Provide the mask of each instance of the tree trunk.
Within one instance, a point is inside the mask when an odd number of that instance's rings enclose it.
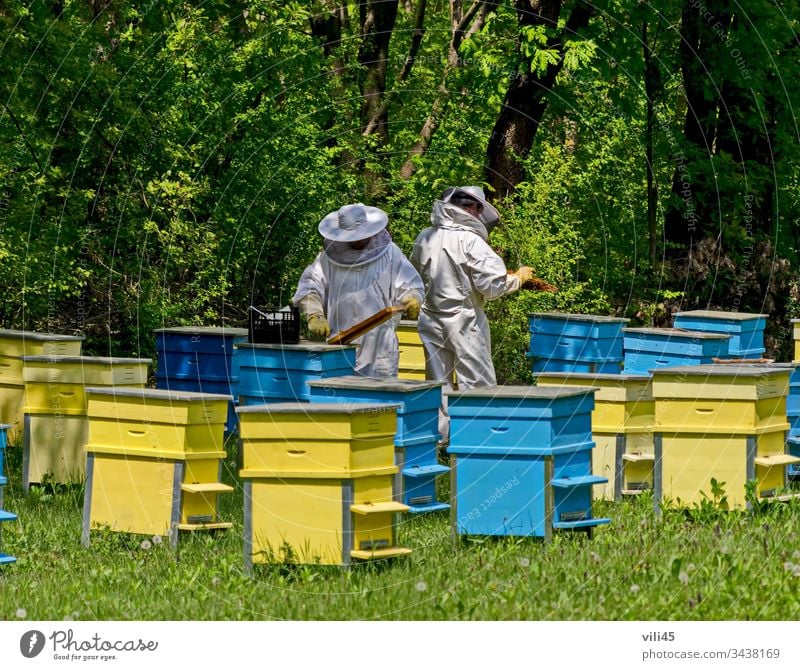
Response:
[[[563,46],[565,40],[587,25],[594,11],[593,6],[579,1],[571,12],[564,29],[556,35],[548,38],[546,49],[558,51],[561,55],[557,63],[548,65],[544,72],[531,72],[531,58],[523,55],[523,32],[530,27],[543,26],[550,29],[556,29],[562,6],[562,0],[515,0],[519,30],[517,53],[518,68],[511,79],[502,108],[494,126],[487,148],[486,180],[491,187],[494,197],[502,197],[512,192],[524,177],[523,163],[530,150],[547,106],[547,98],[563,65]]]

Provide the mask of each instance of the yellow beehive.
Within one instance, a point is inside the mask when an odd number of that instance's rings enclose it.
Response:
[[[354,559],[368,560],[406,555],[410,550],[396,546],[396,514],[408,510],[407,506],[394,501],[395,464],[393,440],[396,428],[396,405],[359,403],[279,403],[238,408],[242,441],[244,469],[240,473],[245,480],[245,567],[250,572],[253,563],[280,562],[346,565]]]
[[[592,415],[592,431],[595,447],[592,451],[592,473],[608,478],[608,483],[593,486],[595,499],[618,499],[624,494],[637,494],[652,487],[654,454],[653,441],[653,432],[655,405],[652,393],[651,378],[645,375],[556,372],[541,372],[536,374],[536,384],[542,386],[595,386],[595,405]]]
[[[425,371],[425,358],[424,347],[417,330],[417,322],[410,320],[401,320],[396,331],[399,345],[399,378],[404,379],[424,380],[426,376]]]
[[[800,319],[792,319],[791,322],[793,325],[794,355],[794,362],[800,362]]]
[[[83,542],[88,545],[90,528],[105,527],[115,531],[168,536],[173,547],[177,542],[178,531],[229,528],[232,524],[219,521],[217,495],[234,490],[220,482],[223,436],[229,396],[188,392],[114,387],[110,388],[87,388],[89,424],[89,441],[87,445],[86,494],[84,505]]]
[[[25,399],[25,384],[23,376],[23,357],[41,355],[51,356],[60,355],[80,355],[83,337],[48,333],[0,329],[0,421],[11,425],[8,434],[10,441],[16,441],[22,430]]]
[[[695,505],[712,498],[712,478],[722,485],[729,510],[746,507],[746,483],[754,479],[758,497],[771,499],[785,483],[785,465],[800,461],[785,453],[786,431],[789,427],[786,417],[786,397],[789,387],[790,367],[739,365],[702,365],[659,370],[654,373],[653,390],[656,401],[656,453],[655,484],[656,500],[665,499],[678,506]]]
[[[49,481],[55,483],[81,483],[85,478],[85,450],[88,434],[88,420],[86,416],[52,415],[26,415],[24,421],[23,444],[23,470],[22,477],[23,489],[27,491],[31,483],[41,483]]]

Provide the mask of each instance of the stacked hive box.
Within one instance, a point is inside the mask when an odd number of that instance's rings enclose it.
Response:
[[[247,342],[248,330],[241,328],[209,327],[174,327],[155,330],[158,361],[156,377],[156,387],[161,389],[230,395],[233,399],[229,407],[225,432],[232,432],[236,427],[235,404],[238,398],[238,371],[235,366],[234,344]]]
[[[712,364],[714,358],[728,356],[729,335],[671,328],[625,328],[624,333],[624,372],[632,374],[647,374],[657,369],[690,365]]]
[[[529,317],[530,344],[527,356],[534,372],[582,372],[615,374],[621,372],[623,357],[622,330],[628,319],[611,317],[575,314],[549,313],[531,313]]]
[[[622,374],[614,375],[583,373],[538,373],[536,380],[537,386],[591,386],[596,388],[594,409],[592,413],[592,435],[596,445],[592,453],[592,472],[608,478],[608,483],[594,487],[595,498],[619,500],[623,494],[632,495],[652,488],[654,455],[653,442],[654,413],[655,409],[650,376]]]
[[[758,358],[765,352],[764,337],[767,315],[700,310],[677,312],[673,323],[674,327],[694,331],[698,331],[730,335],[727,354],[733,358]]]
[[[88,437],[87,404],[85,386],[111,387],[118,386],[144,388],[150,359],[73,356],[24,356],[23,360],[26,395],[24,415],[23,454],[23,488],[27,491],[31,483],[42,483],[49,479],[55,483],[82,482],[85,472],[85,447]]]
[[[179,531],[208,530],[229,528],[232,524],[219,521],[218,495],[234,489],[220,482],[224,430],[230,396],[148,389],[88,388],[89,441],[87,447],[86,486],[83,520],[83,543],[88,546],[90,529],[99,526],[115,531],[154,535],[169,535],[172,547],[177,544]]]
[[[240,343],[235,345],[236,365],[239,371],[239,401],[241,405],[249,405],[276,402],[310,401],[309,381],[353,374],[356,356],[356,346],[332,346],[321,344],[305,343],[291,345]]]
[[[396,513],[409,510],[407,506],[393,500],[393,482],[398,469],[394,464],[394,437],[396,430],[396,405],[355,403],[278,403],[238,408],[244,467],[240,474],[245,481],[244,532],[244,558],[246,571],[250,572],[253,563],[278,562],[347,565],[354,559],[369,560],[409,554],[410,550],[396,546]]]
[[[400,379],[379,379],[360,376],[348,376],[309,382],[312,402],[360,402],[375,403],[379,402],[397,405],[397,431],[394,439],[395,451],[395,463],[399,468],[395,484],[395,498],[408,506],[411,513],[430,512],[449,508],[448,504],[437,502],[435,490],[435,477],[450,469],[437,461],[438,423],[438,410],[441,403],[441,383]]]
[[[11,330],[0,330],[0,421],[10,424],[8,436],[12,442],[22,434],[25,388],[22,357],[26,356],[41,355],[53,356],[58,355],[79,355],[84,337]]]
[[[790,372],[788,368],[730,365],[702,365],[679,367],[655,371],[653,382],[653,395],[655,399],[655,477],[654,486],[656,505],[664,498],[679,506],[699,504],[705,498],[713,499],[711,478],[723,486],[729,508],[736,509],[746,506],[746,483],[755,480],[755,496],[764,499],[774,498],[785,482],[786,465],[800,460],[786,454],[786,401]]]
[[[12,556],[2,552],[2,526],[4,522],[13,521],[17,518],[15,514],[8,512],[3,509],[4,497],[4,488],[7,483],[4,467],[4,454],[7,443],[7,432],[10,427],[10,424],[0,424],[0,565],[16,562],[16,558]]]
[[[793,360],[796,362],[800,362],[800,319],[792,319],[791,322],[793,327],[793,331],[794,353]]]
[[[592,485],[606,483],[606,479],[592,474],[591,451],[594,446],[591,433],[591,417],[594,389],[579,387],[504,387],[500,386],[447,393],[451,422],[451,486],[454,532],[458,535],[502,535],[550,537],[553,529],[585,529],[589,534],[593,528],[610,520],[592,517]]]
[[[426,376],[424,347],[417,330],[417,321],[407,320],[401,320],[396,331],[399,345],[399,372],[398,377],[402,379],[424,380]]]

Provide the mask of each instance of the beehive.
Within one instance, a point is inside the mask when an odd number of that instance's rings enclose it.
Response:
[[[156,386],[161,389],[231,395],[233,399],[229,406],[225,432],[232,432],[236,427],[235,405],[238,400],[238,371],[234,354],[234,344],[247,342],[248,329],[221,327],[192,326],[163,328],[155,330],[158,361],[156,376]]]
[[[426,379],[425,355],[424,346],[418,332],[417,321],[407,320],[400,320],[396,331],[399,347],[399,372],[398,376],[400,379],[421,380]]]
[[[678,506],[695,505],[712,496],[711,478],[723,485],[729,509],[746,507],[746,483],[755,479],[756,495],[764,499],[774,498],[785,483],[785,467],[796,460],[786,453],[786,402],[790,373],[788,368],[745,365],[699,365],[657,370],[653,379],[653,394],[656,402],[655,421],[655,479],[654,486],[656,502],[667,500]]]
[[[278,562],[348,565],[353,559],[367,560],[407,555],[411,550],[396,546],[396,514],[408,510],[407,506],[395,501],[393,485],[398,468],[393,464],[397,405],[366,403],[278,403],[238,408],[244,467],[240,474],[245,481],[244,557],[246,571],[251,571],[253,563]]]
[[[514,535],[550,538],[553,529],[591,529],[610,520],[592,517],[592,486],[605,483],[607,479],[592,474],[591,451],[594,446],[591,436],[591,417],[594,389],[585,387],[530,387],[500,386],[448,392],[448,404],[451,421],[451,486],[453,523],[455,535]]]
[[[673,323],[674,327],[689,330],[725,334],[730,335],[728,355],[735,358],[759,357],[765,352],[764,341],[764,332],[768,315],[704,310],[690,310],[676,313]]]
[[[625,328],[624,333],[624,372],[634,374],[647,374],[657,369],[689,365],[711,364],[715,358],[728,356],[729,335],[671,328]]]
[[[25,382],[23,376],[23,366],[22,357],[27,356],[46,356],[79,355],[84,337],[45,333],[38,333],[29,331],[7,330],[0,329],[0,420],[9,423],[8,436],[10,440],[15,441],[21,433],[23,425],[23,410],[25,402]]]
[[[439,464],[437,456],[438,430],[438,415],[441,402],[441,383],[435,382],[403,379],[371,378],[355,376],[335,377],[309,383],[311,402],[330,402],[349,403],[353,402],[388,403],[397,405],[397,429],[394,437],[395,453],[395,463],[399,469],[395,482],[396,499],[409,506],[410,513],[421,513],[449,509],[449,505],[436,501],[435,478],[450,469],[446,466]]]
[[[592,451],[592,472],[607,478],[608,482],[594,488],[595,498],[619,500],[623,494],[633,495],[652,488],[654,455],[653,442],[654,413],[655,409],[650,376],[644,375],[619,374],[615,375],[571,373],[540,373],[536,378],[536,386],[591,386],[596,388],[594,409],[592,413],[592,436],[596,446]]]
[[[23,442],[23,487],[26,491],[30,484],[51,481],[55,483],[81,482],[84,478],[86,461],[84,450],[88,435],[87,403],[85,386],[121,386],[144,388],[151,359],[74,356],[25,356],[21,359],[24,367],[25,394]]]
[[[272,402],[286,402],[309,401],[310,393],[307,383],[310,381],[353,374],[356,357],[356,346],[334,346],[310,343],[290,345],[240,343],[235,345],[235,358],[239,373],[239,401],[242,406]]]
[[[4,488],[7,483],[7,478],[5,477],[4,460],[4,454],[7,443],[7,432],[10,427],[8,424],[0,424],[0,565],[12,563],[16,561],[15,557],[5,553],[2,550],[2,526],[4,522],[14,521],[17,518],[15,514],[8,512],[3,509],[4,497]]]
[[[530,344],[527,356],[534,372],[561,372],[620,373],[623,356],[621,331],[628,319],[613,317],[578,314],[554,313],[531,313],[529,317]]]
[[[209,530],[228,528],[233,524],[220,521],[218,511],[218,494],[234,490],[221,482],[221,459],[225,457],[223,434],[230,396],[148,389],[87,388],[89,425],[83,527],[83,543],[88,546],[90,528],[107,527],[113,531],[155,535],[169,535],[171,546],[177,545],[179,531]]]
[[[794,352],[794,356],[793,360],[796,362],[800,362],[800,319],[792,319],[791,322],[793,329]]]

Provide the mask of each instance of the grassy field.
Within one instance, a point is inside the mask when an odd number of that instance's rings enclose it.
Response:
[[[650,497],[619,504],[597,503],[596,513],[612,517],[612,524],[599,529],[591,541],[583,534],[557,534],[550,544],[527,539],[464,540],[458,548],[451,544],[447,513],[403,520],[399,532],[400,545],[414,549],[411,557],[387,563],[369,563],[348,569],[314,566],[258,566],[252,579],[242,574],[242,489],[223,497],[223,517],[236,523],[232,530],[218,534],[182,534],[177,553],[170,550],[165,539],[93,531],[91,549],[80,546],[83,491],[78,485],[57,491],[38,487],[23,497],[19,488],[18,449],[8,450],[12,479],[5,491],[5,508],[20,515],[17,523],[3,524],[3,548],[18,557],[17,564],[0,568],[0,620],[131,620],[406,619],[651,620],[800,619],[800,503],[779,504],[755,513],[723,513],[709,507],[689,513],[670,511],[655,519]],[[236,482],[230,470],[225,479]]]

